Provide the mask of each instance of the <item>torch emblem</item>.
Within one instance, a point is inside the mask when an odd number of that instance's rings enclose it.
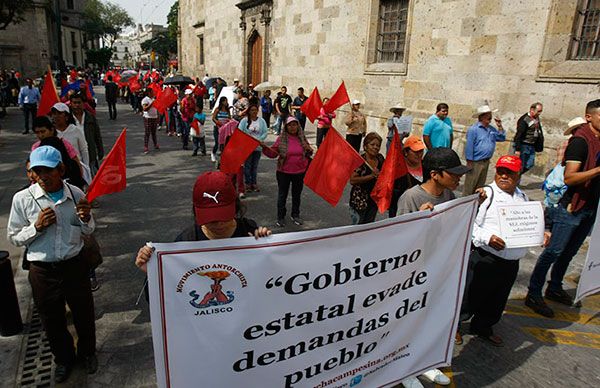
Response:
[[[197,300],[201,297],[194,289],[188,294],[193,298],[189,303],[196,308],[204,308],[228,304],[234,300],[234,295],[233,291],[227,291],[223,292],[223,287],[221,283],[230,276],[229,271],[220,271],[200,272],[196,275],[211,279],[213,283],[210,286],[210,291],[206,293],[199,303]]]

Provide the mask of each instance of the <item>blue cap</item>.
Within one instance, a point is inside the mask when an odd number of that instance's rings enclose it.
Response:
[[[30,168],[41,166],[52,168],[55,168],[58,164],[62,162],[62,158],[60,152],[56,148],[49,146],[41,146],[32,151],[30,155]]]

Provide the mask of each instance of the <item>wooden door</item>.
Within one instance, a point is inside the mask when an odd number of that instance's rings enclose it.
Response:
[[[262,82],[263,54],[263,44],[261,35],[256,34],[251,42],[251,63],[250,65],[251,69],[251,73],[250,82],[256,85]]]

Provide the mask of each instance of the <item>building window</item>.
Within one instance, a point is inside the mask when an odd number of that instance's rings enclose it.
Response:
[[[76,37],[76,33],[72,31],[70,32],[71,38],[71,44],[72,48],[76,48],[77,46]]]
[[[126,45],[124,48],[124,52],[128,52],[128,48]]]
[[[76,51],[72,51],[73,66],[76,67],[78,66],[77,56],[77,52]]]
[[[395,63],[404,61],[407,36],[408,14],[409,0],[380,0],[377,32],[376,45],[376,62],[387,62]]]
[[[67,0],[67,9],[72,9],[70,10],[74,9],[74,0]]]
[[[204,65],[205,64],[204,49],[204,37],[203,35],[199,35],[199,63],[200,65]]]
[[[575,60],[600,60],[600,0],[580,0],[580,2],[575,20],[575,26],[573,38],[570,47],[570,59]]]

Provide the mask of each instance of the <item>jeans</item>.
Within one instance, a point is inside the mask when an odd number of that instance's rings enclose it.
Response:
[[[557,291],[562,289],[562,281],[570,262],[581,246],[589,233],[594,223],[596,214],[595,210],[584,208],[574,213],[570,213],[561,205],[548,209],[548,216],[552,221],[552,234],[550,243],[544,250],[537,260],[535,267],[531,275],[529,286],[529,295],[536,297],[541,297],[544,283],[548,270],[552,267],[548,289],[550,290]]]
[[[291,184],[292,188],[292,207],[291,216],[297,219],[300,215],[300,209],[301,195],[303,187],[303,181],[305,173],[295,174],[288,174],[277,170],[276,175],[278,186],[277,217],[278,220],[284,220],[286,213],[286,202],[290,187]]]
[[[257,185],[257,173],[259,161],[261,157],[261,151],[255,149],[250,155],[246,161],[244,166],[245,184],[248,185]]]
[[[219,142],[218,144],[219,138],[219,128],[215,125],[213,128],[214,145],[212,151],[212,153],[216,155],[219,148]]]
[[[317,128],[317,133],[316,144],[317,148],[319,148],[324,139],[328,132],[329,128],[330,127],[324,127],[320,128]]]
[[[24,117],[25,121],[25,125],[24,129],[27,133],[30,129],[30,121],[29,119],[31,115],[31,121],[33,121],[37,111],[37,105],[35,104],[24,104],[23,107]]]
[[[192,138],[193,146],[193,155],[197,155],[198,151],[200,150],[202,154],[202,155],[206,155],[206,150],[205,137],[197,137],[193,136]]]
[[[303,131],[305,129],[307,117],[303,114],[298,114],[296,115],[295,116],[297,120],[298,120],[300,125]]]
[[[521,144],[520,158],[522,162],[522,173],[529,171],[535,164],[535,149],[533,145],[525,144]]]

